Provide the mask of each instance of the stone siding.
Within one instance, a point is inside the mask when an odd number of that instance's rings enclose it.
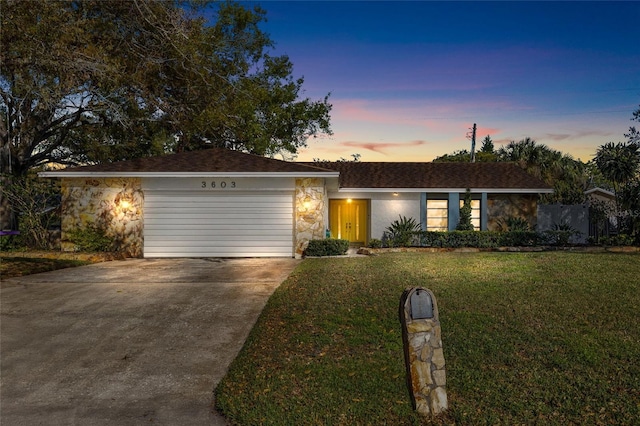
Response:
[[[327,208],[327,195],[323,178],[302,178],[296,180],[295,205],[296,212],[295,223],[295,253],[296,257],[300,257],[308,246],[308,242],[313,239],[325,239],[325,227],[326,221],[325,216]]]
[[[487,230],[494,231],[500,230],[499,221],[509,216],[519,217],[527,220],[533,229],[537,223],[537,202],[538,198],[537,194],[488,194],[488,219]]]
[[[105,231],[106,235],[113,239],[116,250],[128,256],[139,257],[143,256],[143,206],[144,200],[140,178],[62,178],[62,227],[61,246],[63,251],[76,251],[76,247],[69,239],[69,232],[95,226]]]

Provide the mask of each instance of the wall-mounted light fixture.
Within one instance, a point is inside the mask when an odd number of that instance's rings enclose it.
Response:
[[[305,211],[308,211],[311,206],[311,198],[308,196],[306,196],[303,201],[303,207]]]
[[[120,208],[123,210],[128,210],[131,206],[131,202],[127,200],[121,200],[119,204]]]
[[[399,194],[398,192],[393,192],[393,194],[392,195],[396,197],[400,195]]]

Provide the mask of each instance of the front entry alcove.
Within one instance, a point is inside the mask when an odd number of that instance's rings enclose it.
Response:
[[[332,238],[349,240],[351,244],[364,245],[368,242],[367,231],[368,233],[368,200],[364,199],[331,199],[329,202],[330,232]]]

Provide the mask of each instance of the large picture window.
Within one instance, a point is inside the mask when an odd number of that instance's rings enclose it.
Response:
[[[428,199],[426,203],[426,231],[448,231],[448,200]]]

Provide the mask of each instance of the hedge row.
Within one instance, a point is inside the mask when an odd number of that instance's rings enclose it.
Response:
[[[575,231],[556,230],[540,233],[533,231],[511,231],[507,232],[487,231],[448,231],[444,232],[428,231],[413,232],[409,246],[420,247],[459,248],[463,247],[486,248],[494,248],[508,246],[527,246],[525,247],[544,245],[567,245],[570,237],[575,235]],[[370,240],[369,247],[400,247],[396,240],[392,239]]]

